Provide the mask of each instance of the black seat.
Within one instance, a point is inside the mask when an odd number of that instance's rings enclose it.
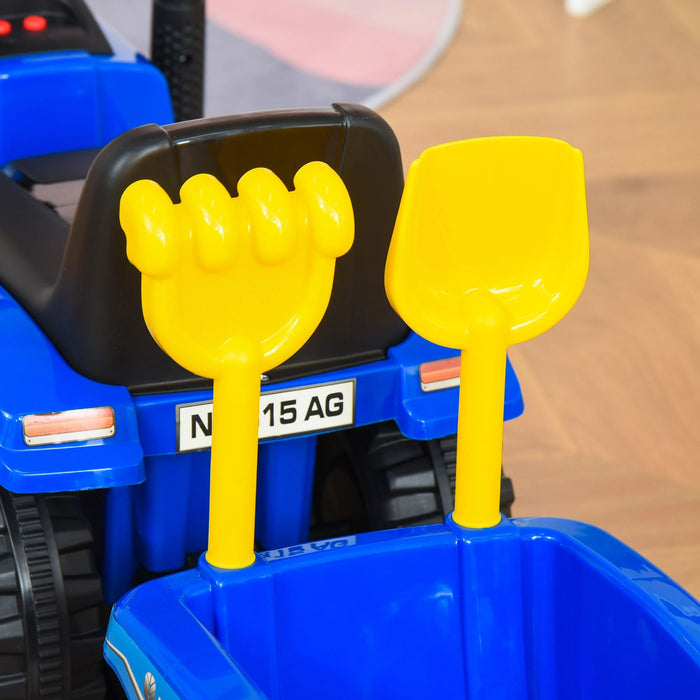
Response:
[[[141,315],[139,273],[127,262],[124,237],[118,222],[119,199],[126,186],[143,177],[159,182],[175,202],[184,180],[200,171],[216,175],[234,196],[237,181],[247,170],[260,166],[271,168],[291,189],[293,175],[306,161],[324,160],[340,174],[350,193],[356,216],[356,237],[352,251],[338,261],[332,299],[320,327],[305,347],[272,374],[281,379],[382,359],[387,349],[407,336],[407,328],[389,307],[383,288],[383,268],[403,186],[402,164],[396,138],[386,123],[372,111],[359,106],[335,105],[332,109],[274,112],[187,122],[163,127],[148,124],[121,135],[101,151],[88,173],[69,236],[54,212],[22,192],[22,203],[27,207],[43,206],[42,222],[0,211],[0,280],[28,311],[72,367],[84,375],[101,382],[126,385],[138,392],[194,388],[208,383],[177,366],[154,344]],[[0,185],[0,208],[4,208],[3,187],[21,189],[7,178]]]

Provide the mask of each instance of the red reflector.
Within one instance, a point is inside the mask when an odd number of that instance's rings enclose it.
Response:
[[[12,26],[10,22],[6,20],[0,20],[0,36],[5,36],[9,35],[12,31]]]
[[[23,429],[25,442],[29,445],[51,444],[109,437],[115,433],[115,422],[113,409],[109,407],[78,409],[54,413],[29,415],[23,418]]]
[[[459,355],[456,357],[420,364],[419,371],[422,390],[427,392],[457,386],[459,385],[461,359]]]
[[[25,17],[23,21],[23,26],[26,31],[33,32],[40,32],[45,30],[47,26],[47,20],[43,17],[39,15],[30,15]]]

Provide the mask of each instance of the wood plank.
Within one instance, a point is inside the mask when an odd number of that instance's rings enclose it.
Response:
[[[571,517],[600,525],[642,552],[699,597],[700,591],[700,223],[700,4],[693,0],[617,0],[586,19],[566,16],[561,0],[468,0],[459,32],[447,54],[421,82],[381,111],[399,136],[406,164],[427,147],[450,140],[509,133],[557,136],[583,149],[587,170],[592,253],[589,283],[578,306],[562,323],[540,338],[513,349],[511,355],[524,389],[526,415],[505,427],[504,463],[516,486],[516,515],[553,515]]]

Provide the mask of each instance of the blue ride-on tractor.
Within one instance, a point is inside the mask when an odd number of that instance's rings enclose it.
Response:
[[[127,261],[118,214],[119,198],[128,184],[143,177],[159,180],[173,199],[187,178],[200,171],[214,173],[234,195],[237,179],[250,168],[264,166],[276,171],[287,185],[301,164],[320,159],[339,173],[353,198],[357,238],[351,252],[339,261],[329,308],[311,342],[262,380],[256,541],[260,549],[282,548],[312,539],[396,526],[439,522],[453,509],[459,365],[457,353],[434,345],[408,329],[387,303],[382,269],[404,185],[399,146],[388,124],[368,109],[354,105],[187,121],[201,110],[201,54],[202,2],[154,2],[154,55],[161,71],[96,20],[82,0],[3,0],[0,4],[0,536],[0,698],[100,698],[105,692],[101,655],[107,608],[137,582],[189,566],[206,547],[212,407],[212,382],[183,369],[164,354],[148,333],[141,311],[139,274]],[[518,382],[509,364],[504,418],[514,418],[523,410]],[[513,498],[510,481],[503,476],[501,507],[507,513]]]

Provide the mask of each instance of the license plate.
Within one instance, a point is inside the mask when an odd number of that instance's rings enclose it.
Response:
[[[260,440],[324,431],[354,425],[355,393],[355,379],[345,381],[308,386],[261,394],[259,413],[259,436]],[[203,403],[183,404],[177,406],[177,451],[182,452],[211,448],[213,405],[211,401]]]

